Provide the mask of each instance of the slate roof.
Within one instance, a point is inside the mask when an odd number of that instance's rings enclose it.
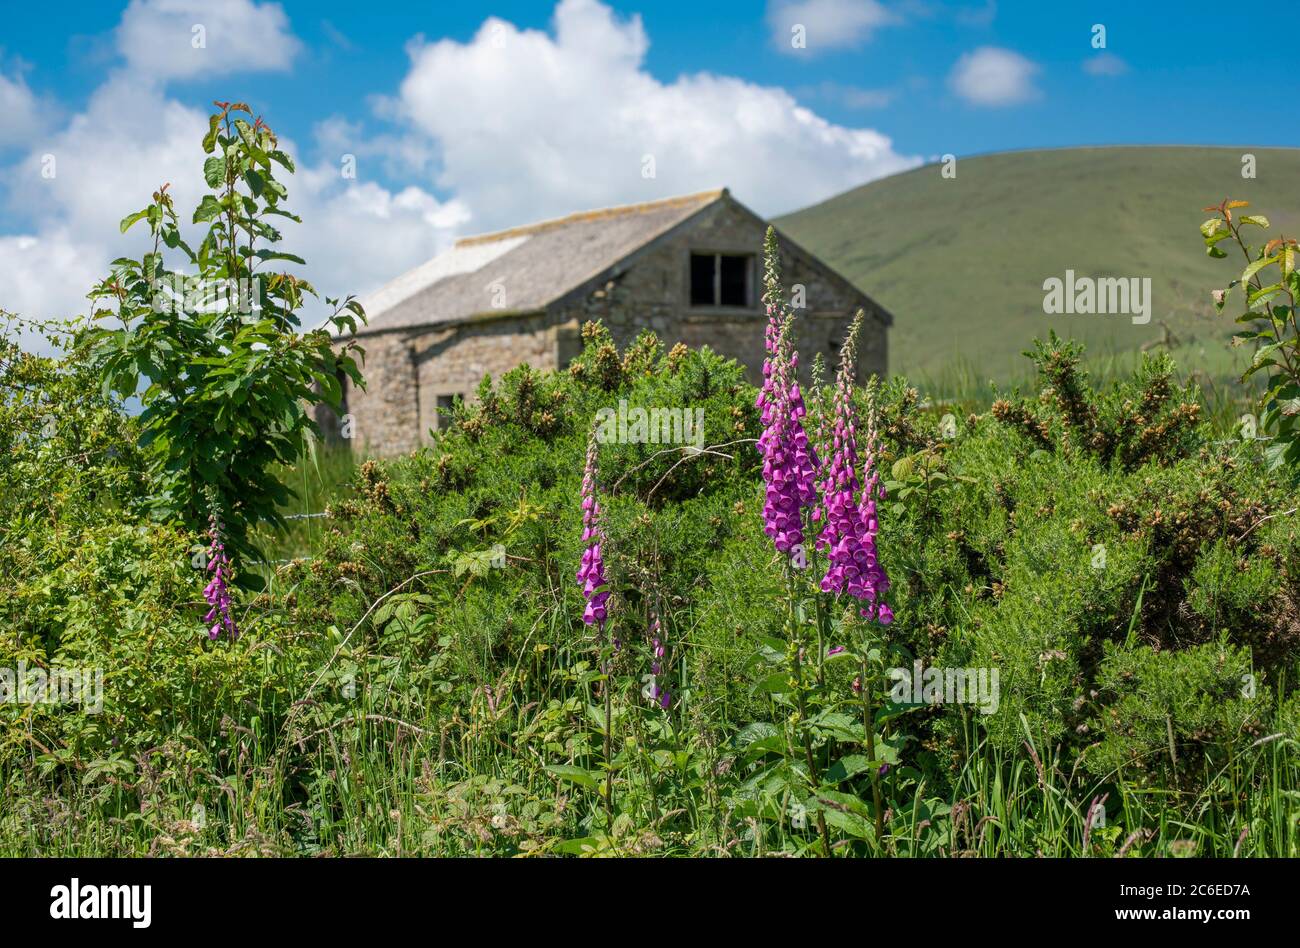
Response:
[[[406,273],[362,299],[370,322],[357,335],[462,322],[476,317],[538,312],[728,194],[725,188],[685,196],[573,214],[561,218],[459,240],[451,249]],[[492,305],[503,291],[504,307]]]

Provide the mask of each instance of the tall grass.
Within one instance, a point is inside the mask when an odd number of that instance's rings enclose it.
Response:
[[[1216,342],[1209,345],[1193,342],[1171,347],[1167,350],[1180,368],[1178,378],[1181,383],[1193,382],[1200,390],[1207,420],[1221,436],[1234,435],[1242,414],[1256,412],[1265,387],[1259,375],[1244,383],[1239,379],[1251,361],[1249,350],[1233,350]],[[993,377],[981,366],[965,355],[950,360],[937,372],[922,371],[908,378],[938,411],[984,412],[1003,392],[1035,390],[1040,383],[1026,363],[1025,371]],[[1102,345],[1098,351],[1090,351],[1082,364],[1094,388],[1104,389],[1133,376],[1141,363],[1143,352]]]
[[[277,531],[262,526],[254,536],[266,556],[271,573],[277,563],[298,557],[309,557],[317,547],[326,523],[323,515],[330,502],[344,496],[357,467],[357,461],[349,443],[312,441],[301,460],[293,466],[280,465],[275,470],[276,475],[293,489],[296,496],[280,508],[280,513],[290,519],[287,531]]]
[[[788,823],[760,816],[736,820],[707,784],[715,761],[668,761],[644,784],[636,767],[619,771],[620,792],[643,795],[646,829],[609,836],[595,832],[599,807],[561,783],[512,745],[508,736],[566,719],[555,707],[562,694],[541,686],[492,711],[485,703],[465,709],[467,718],[451,722],[431,715],[402,720],[377,692],[364,694],[349,717],[295,738],[309,749],[289,795],[277,774],[284,745],[276,735],[255,730],[229,735],[236,767],[222,780],[225,792],[200,801],[179,794],[142,808],[107,783],[91,788],[72,778],[54,794],[34,795],[27,772],[0,772],[0,856],[287,855],[447,856],[452,855],[587,853],[723,856],[766,855],[790,833]],[[1195,793],[1129,781],[1123,772],[1088,778],[1077,765],[1067,770],[1055,750],[1026,739],[1024,754],[1009,755],[983,742],[973,724],[949,797],[941,802],[918,786],[912,806],[891,815],[882,844],[841,841],[834,853],[904,857],[1001,856],[1097,857],[1198,855],[1215,857],[1300,856],[1300,742],[1282,734],[1256,742],[1205,781],[1206,789]],[[568,673],[567,658],[542,652],[532,682],[562,681]],[[694,791],[681,786],[704,771]],[[722,728],[739,726],[724,718],[713,723]]]

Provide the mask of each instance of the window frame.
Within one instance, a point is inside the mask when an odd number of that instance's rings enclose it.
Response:
[[[687,306],[691,311],[704,312],[728,311],[733,312],[751,312],[757,309],[756,294],[757,275],[756,270],[757,253],[746,250],[715,250],[703,248],[694,248],[687,250],[685,292]],[[722,260],[725,256],[744,260],[745,272],[745,302],[740,305],[722,303]],[[694,260],[698,257],[712,257],[713,303],[695,303],[693,280]]]

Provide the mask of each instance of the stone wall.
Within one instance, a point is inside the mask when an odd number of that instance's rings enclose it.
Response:
[[[438,396],[461,396],[467,403],[475,401],[475,392],[486,373],[495,379],[524,362],[538,370],[553,370],[557,367],[554,319],[544,316],[496,318],[414,338],[411,344],[418,371],[420,430],[421,440],[428,441],[429,429],[439,426],[436,413]]]
[[[357,389],[348,379],[344,386],[345,419],[349,422],[351,442],[357,452],[368,454],[391,455],[409,452],[415,448],[418,440],[418,380],[411,350],[402,333],[384,333],[362,338],[358,341],[365,354],[358,362],[367,385],[365,390]],[[317,421],[326,434],[338,431],[339,424],[330,410],[318,408]]]
[[[366,355],[360,366],[367,383],[365,391],[345,384],[346,415],[351,415],[350,438],[355,450],[365,455],[390,456],[407,453],[428,442],[430,429],[438,427],[438,396],[459,396],[471,403],[485,373],[495,378],[524,362],[541,371],[557,368],[557,319],[544,315],[499,317],[448,329],[415,334],[409,329],[363,335],[358,341]],[[327,439],[341,439],[343,424],[330,409],[318,408],[316,418]]]
[[[620,346],[628,344],[643,327],[655,330],[668,347],[680,341],[691,347],[706,346],[745,365],[750,382],[761,383],[766,316],[760,305],[764,224],[725,200],[700,213],[693,225],[625,261],[624,268],[603,285],[585,295],[561,300],[554,308],[563,324],[573,329],[588,320],[602,319]],[[856,307],[865,304],[861,295],[844,281],[829,274],[810,257],[781,240],[782,281],[788,290],[797,284],[804,286],[806,307],[799,311],[796,328],[804,376],[817,352],[823,353],[831,370],[838,362],[838,350]],[[751,307],[691,307],[689,292],[690,253],[694,251],[752,254]],[[868,312],[859,341],[859,377],[864,380],[872,372],[883,375],[887,364],[886,327]]]

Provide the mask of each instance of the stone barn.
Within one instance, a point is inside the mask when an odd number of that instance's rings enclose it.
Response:
[[[745,365],[750,381],[761,382],[766,318],[761,302],[762,245],[767,223],[723,190],[592,211],[457,241],[450,250],[398,278],[363,300],[370,321],[355,334],[364,351],[365,391],[345,386],[345,412],[351,416],[351,439],[356,451],[377,455],[405,454],[428,440],[456,399],[472,400],[484,373],[497,377],[524,362],[540,370],[563,369],[581,349],[580,327],[587,320],[601,319],[622,348],[648,327],[666,343],[708,347]],[[861,307],[867,314],[859,344],[860,374],[885,373],[890,314],[817,258],[778,233],[783,281],[788,291],[802,285],[805,305],[798,314],[798,343],[805,370],[819,351],[833,370],[851,315]],[[339,433],[338,420],[326,410],[319,419],[327,435]]]

